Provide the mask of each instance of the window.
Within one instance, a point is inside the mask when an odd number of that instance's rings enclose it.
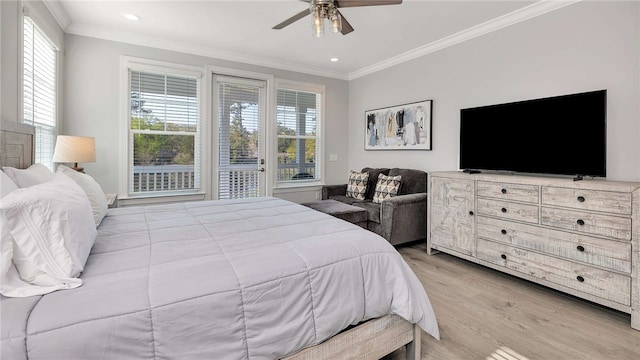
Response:
[[[200,115],[199,77],[195,76],[176,75],[168,71],[159,71],[156,66],[152,71],[141,69],[128,68],[129,102],[128,133],[128,195],[188,193],[198,192],[200,188]]]
[[[284,182],[295,183],[321,180],[321,130],[322,116],[321,111],[322,107],[323,89],[311,89],[306,87],[291,85],[281,85],[277,91],[276,123],[277,131],[277,181],[280,183]]]
[[[44,164],[53,171],[53,154],[57,120],[57,96],[56,92],[57,86],[57,49],[40,28],[28,17],[24,17],[23,34],[23,123],[35,126],[35,162]]]

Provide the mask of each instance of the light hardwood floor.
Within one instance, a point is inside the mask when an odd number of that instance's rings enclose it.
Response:
[[[426,245],[420,244],[397,248],[424,285],[437,317],[441,334],[440,342],[423,332],[422,339],[422,359],[441,360],[487,359],[492,360],[563,360],[567,359],[606,360],[640,360],[640,331],[630,328],[630,316],[479,265],[442,253],[430,256],[426,254]],[[399,350],[384,358],[394,360],[403,358],[405,350]]]

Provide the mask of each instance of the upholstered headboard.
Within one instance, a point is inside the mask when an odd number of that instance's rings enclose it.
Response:
[[[35,128],[32,126],[15,122],[3,121],[0,125],[0,166],[9,166],[22,169],[28,167],[34,163],[34,144]]]

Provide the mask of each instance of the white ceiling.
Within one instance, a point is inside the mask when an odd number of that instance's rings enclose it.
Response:
[[[308,4],[299,0],[222,1],[216,0],[185,1],[151,0],[124,1],[74,0],[44,0],[46,4],[66,32],[213,57],[345,79],[352,79],[375,71],[545,13],[577,1],[453,1],[405,0],[400,5],[342,8],[341,13],[356,30],[348,35],[330,33],[327,28],[323,38],[312,38],[311,17],[306,17],[280,30],[271,30],[273,26],[307,8]],[[131,21],[124,18],[123,13],[133,13],[140,17],[140,21]],[[340,58],[339,62],[329,62],[332,57]]]

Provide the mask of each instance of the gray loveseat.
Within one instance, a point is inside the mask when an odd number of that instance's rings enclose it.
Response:
[[[370,168],[366,167],[361,172],[369,172],[369,176],[365,200],[359,200],[346,196],[347,184],[322,186],[322,200],[331,199],[362,208],[367,211],[367,229],[381,235],[392,244],[396,245],[426,238],[427,186],[427,173],[420,170],[396,168],[391,169],[385,168]],[[398,196],[386,199],[380,204],[372,202],[379,173],[391,176],[402,175],[401,182]]]

